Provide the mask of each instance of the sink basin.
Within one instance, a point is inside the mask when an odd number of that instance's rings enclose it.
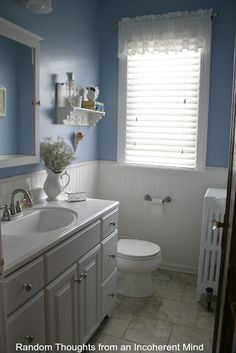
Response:
[[[33,235],[45,233],[49,233],[63,230],[70,227],[75,221],[77,217],[77,213],[72,210],[65,208],[50,207],[46,208],[41,208],[33,209],[25,211],[23,216],[15,219],[8,222],[2,222],[2,234],[6,236],[17,236],[30,234]]]

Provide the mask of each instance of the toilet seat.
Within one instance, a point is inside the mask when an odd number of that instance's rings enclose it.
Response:
[[[129,258],[137,260],[146,260],[150,258],[150,259],[159,256],[161,251],[159,246],[156,244],[152,242],[135,239],[120,239],[118,242],[118,256],[124,258]]]

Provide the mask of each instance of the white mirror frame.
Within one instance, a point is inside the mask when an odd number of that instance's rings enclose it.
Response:
[[[6,88],[2,85],[0,85],[0,117],[6,117]]]
[[[34,148],[35,154],[31,156],[26,155],[12,156],[0,156],[0,168],[4,168],[9,167],[40,163],[40,155],[39,132],[39,93],[39,62],[40,40],[44,39],[28,31],[1,17],[0,18],[0,35],[16,41],[30,47],[34,50],[34,76],[35,80],[34,85],[34,102],[33,100],[34,108],[34,138],[35,144]]]

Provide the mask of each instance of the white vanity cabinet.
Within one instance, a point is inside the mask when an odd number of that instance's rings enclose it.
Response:
[[[9,353],[16,353],[16,343],[27,344],[32,344],[36,343],[45,344],[46,342],[44,299],[44,293],[43,289],[44,285],[43,264],[43,257],[39,257],[25,266],[11,274],[6,278],[5,285],[7,312],[8,316],[7,321],[8,347]]]
[[[101,265],[100,267],[101,255],[101,246],[99,245],[91,251],[82,258],[78,263],[78,278],[79,300],[79,343],[85,343],[90,338],[100,324],[100,279],[101,275],[100,273]]]
[[[101,288],[101,317],[103,318],[107,315],[109,315],[113,307],[115,300],[116,296],[117,276],[117,269],[114,269],[113,273],[102,283]]]
[[[118,207],[96,219],[84,228],[50,249],[40,256],[6,277],[7,310],[8,314],[8,337],[9,353],[15,353],[15,346],[16,342],[27,344],[31,343],[52,344],[59,342],[65,344],[79,344],[86,343],[98,327],[105,316],[110,313],[115,300],[116,288],[117,234],[117,227]]]
[[[115,231],[102,241],[102,281],[103,281],[113,272],[116,267],[117,263],[117,247],[118,233],[116,229]]]
[[[8,346],[8,353],[16,353],[16,343],[25,345],[30,344],[46,344],[45,329],[45,317],[44,294],[42,290],[40,293],[36,295],[7,318],[7,324]]]
[[[7,277],[5,283],[6,298],[7,310],[7,314],[9,315],[21,305],[32,297],[44,287],[43,257],[40,257],[35,260],[30,262],[30,263]]]
[[[101,284],[101,306],[100,304],[101,312],[101,319],[102,319],[111,312],[116,296],[116,283],[117,271],[116,267],[117,263],[117,247],[118,233],[116,229],[112,228],[114,231],[103,240],[101,245],[102,247],[102,269],[101,273],[102,277]],[[117,218],[117,213],[112,216]]]
[[[104,239],[112,233],[117,228],[118,224],[118,210],[116,209],[107,214],[101,218],[101,231],[102,239]]]
[[[47,338],[47,344],[53,344],[56,342],[62,342],[66,344],[78,343],[78,305],[77,274],[77,266],[73,265],[70,269],[66,271],[45,288],[45,293]]]

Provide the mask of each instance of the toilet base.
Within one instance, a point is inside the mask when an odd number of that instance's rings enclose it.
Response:
[[[120,294],[130,297],[148,297],[152,295],[153,293],[153,289],[152,276],[151,272],[137,273],[122,272],[124,277],[122,282],[122,288],[120,288]]]

